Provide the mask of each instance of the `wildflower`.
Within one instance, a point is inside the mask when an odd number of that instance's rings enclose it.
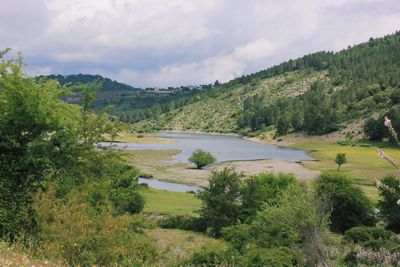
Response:
[[[396,201],[397,205],[400,205],[400,199],[398,201],[397,199],[397,203]]]

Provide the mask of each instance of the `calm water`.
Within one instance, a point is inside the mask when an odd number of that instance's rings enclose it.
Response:
[[[187,160],[196,149],[201,149],[209,152],[217,158],[218,162],[245,160],[267,159],[271,158],[294,162],[313,159],[308,156],[306,151],[296,149],[280,147],[273,145],[261,144],[242,139],[238,137],[234,136],[207,134],[177,133],[169,132],[161,132],[161,138],[172,141],[171,143],[148,143],[144,144],[136,143],[113,143],[112,145],[118,148],[124,148],[128,150],[162,150],[177,149],[183,151],[173,158],[173,162],[186,162]],[[101,145],[105,145],[103,142]]]
[[[139,184],[147,184],[152,188],[164,190],[178,192],[187,192],[191,191],[196,192],[201,188],[194,186],[190,186],[182,184],[177,183],[165,182],[152,179],[140,178],[138,179]]]

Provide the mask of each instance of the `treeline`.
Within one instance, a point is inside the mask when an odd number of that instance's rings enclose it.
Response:
[[[305,94],[287,99],[280,99],[272,103],[262,95],[253,96],[245,100],[243,106],[243,112],[238,118],[239,129],[247,128],[249,132],[261,130],[271,125],[275,126],[278,136],[293,131],[303,130],[310,134],[322,134],[339,129],[341,123],[360,116],[391,107],[395,104],[399,103],[400,87],[400,31],[395,34],[375,40],[371,38],[369,42],[336,53],[322,52],[310,55],[294,61],[287,62],[249,77],[256,78],[266,77],[287,71],[305,68],[312,68],[316,70],[327,70],[329,80],[315,82]]]
[[[371,38],[368,42],[348,47],[348,48],[335,53],[322,51],[304,56],[298,59],[288,61],[256,73],[243,76],[226,83],[231,85],[238,84],[247,84],[251,82],[255,79],[264,79],[283,74],[287,72],[298,70],[311,69],[318,71],[327,69],[333,78],[338,77],[337,83],[348,81],[364,84],[375,82],[388,86],[393,86],[398,85],[400,79],[398,75],[399,59],[400,48],[398,44],[400,40],[400,33],[399,31],[391,35],[388,35],[382,38]]]
[[[128,123],[134,123],[142,120],[151,119],[157,119],[160,115],[176,109],[178,109],[186,105],[193,103],[200,98],[193,97],[199,92],[196,90],[186,90],[179,92],[173,93],[166,95],[159,95],[161,94],[154,95],[143,98],[142,97],[145,93],[140,93],[135,100],[135,102],[130,101],[129,105],[132,106],[125,111],[118,112],[117,117],[122,121]],[[138,100],[143,100],[136,104],[134,103]]]
[[[126,84],[111,80],[112,79],[102,77],[101,75],[79,74],[69,75],[51,74],[53,75],[39,76],[38,75],[38,79],[47,79],[59,81],[60,85],[70,84],[73,85],[85,83],[101,82],[101,86],[100,91],[134,91],[141,90],[140,88],[136,88]]]

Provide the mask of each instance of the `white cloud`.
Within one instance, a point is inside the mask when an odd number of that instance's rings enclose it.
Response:
[[[49,67],[52,72],[67,74],[89,72],[95,74],[99,73],[138,86],[164,86],[186,84],[208,83],[216,80],[225,81],[241,75],[257,71],[291,58],[320,50],[338,50],[359,42],[367,40],[370,36],[378,37],[400,29],[400,6],[397,0],[282,0],[278,1],[270,0],[124,0],[2,0],[0,11],[0,48],[11,47],[22,52],[32,69],[44,70]]]
[[[173,64],[165,66],[155,71],[140,72],[130,69],[123,69],[116,74],[108,73],[104,73],[115,78],[115,79],[130,83],[142,85],[151,84],[155,86],[164,86],[165,83],[176,86],[181,85],[208,83],[213,83],[216,79],[221,82],[225,82],[242,75],[246,68],[247,64],[252,63],[262,62],[268,58],[278,46],[265,39],[260,39],[235,48],[232,53],[224,55],[222,54],[210,57],[200,61],[183,64]]]

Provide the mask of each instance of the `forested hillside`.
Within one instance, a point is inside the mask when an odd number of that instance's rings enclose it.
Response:
[[[338,52],[320,52],[308,55],[298,59],[288,61],[260,72],[238,78],[227,83],[214,85],[212,89],[201,92],[185,100],[185,106],[176,103],[180,101],[179,97],[167,103],[136,112],[147,112],[150,119],[137,124],[137,129],[160,129],[193,130],[216,132],[239,132],[245,134],[252,134],[262,131],[271,130],[276,131],[276,135],[282,135],[290,132],[304,131],[310,134],[324,134],[341,128],[348,123],[384,113],[390,108],[395,108],[399,102],[400,88],[400,31],[376,40],[372,38],[367,42],[353,46]],[[126,114],[121,113],[121,119],[132,122]]]
[[[192,95],[198,90],[191,90],[187,87],[183,86],[178,88],[159,89],[155,88],[148,88],[144,89],[135,87],[97,75],[81,74],[74,75],[57,75],[39,76],[38,79],[51,80],[56,80],[63,86],[74,86],[95,83],[95,82],[100,84],[100,88],[96,95],[96,99],[92,105],[94,110],[99,111],[110,105],[114,107],[108,111],[112,114],[126,112],[129,114],[130,111],[138,109],[142,110],[152,106],[170,102],[178,97],[183,97]],[[74,94],[63,96],[63,99],[69,103],[78,104],[82,104],[83,97],[79,90],[73,90]],[[135,121],[143,120],[151,116],[143,112],[139,112],[131,119]]]

